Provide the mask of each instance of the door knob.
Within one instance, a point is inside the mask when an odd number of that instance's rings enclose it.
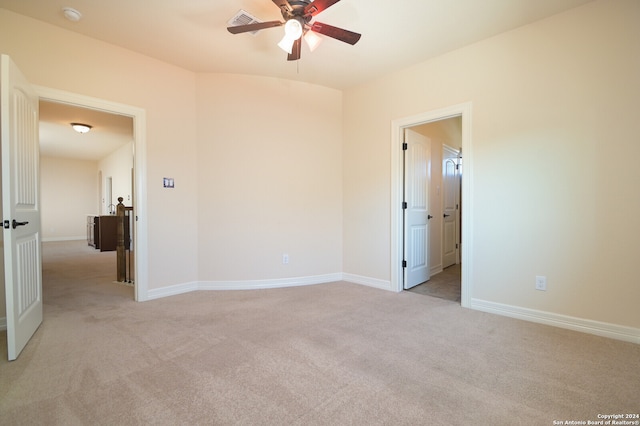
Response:
[[[427,218],[429,220],[434,217],[432,215],[428,215]]]
[[[450,215],[445,213],[443,216],[445,218],[450,216]]]
[[[29,222],[27,221],[23,222],[19,222],[14,219],[13,218],[12,225],[13,229],[15,229],[19,226],[24,226],[28,224]]]

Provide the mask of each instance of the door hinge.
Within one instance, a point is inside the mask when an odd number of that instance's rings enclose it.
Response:
[[[407,202],[402,202],[402,209],[407,209],[408,205]]]
[[[407,144],[406,142],[402,144],[402,150],[405,151],[408,149],[408,142]]]
[[[458,170],[459,170],[460,166],[460,164],[456,164],[455,169]]]
[[[457,245],[456,243],[456,249],[460,248],[459,247],[458,243]]]
[[[405,268],[407,267],[407,262],[408,261],[404,260],[402,262],[402,267]]]

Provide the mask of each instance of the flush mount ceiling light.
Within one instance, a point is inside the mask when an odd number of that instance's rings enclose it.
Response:
[[[77,22],[82,18],[82,14],[77,10],[73,8],[69,7],[64,7],[62,10],[63,14],[67,20],[71,21],[72,22]]]
[[[81,123],[71,123],[72,128],[77,132],[83,134],[89,132],[93,126],[85,124]]]

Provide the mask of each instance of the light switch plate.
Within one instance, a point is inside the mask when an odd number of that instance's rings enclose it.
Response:
[[[174,188],[174,179],[165,177],[164,179],[163,177],[163,187],[166,188]]]

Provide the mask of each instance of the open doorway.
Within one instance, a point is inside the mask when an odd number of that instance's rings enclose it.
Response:
[[[462,116],[455,116],[410,127],[405,132],[405,157],[411,152],[409,145],[416,142],[417,137],[407,138],[408,135],[417,134],[429,143],[428,158],[418,158],[424,164],[412,166],[426,172],[426,187],[424,191],[427,199],[428,229],[428,239],[423,243],[426,247],[417,249],[418,252],[426,254],[425,259],[428,274],[417,282],[404,283],[404,288],[409,291],[460,303],[461,299],[460,228],[461,209],[462,137]],[[405,253],[404,258],[408,260],[407,269],[411,267],[411,260],[415,258],[413,245],[407,243],[407,220],[405,220]],[[409,197],[409,179],[411,163],[405,158],[404,165],[405,173],[405,202]],[[410,282],[413,275],[409,272],[407,277]],[[404,209],[406,218],[409,209]]]
[[[129,286],[133,299],[135,281],[131,275],[126,276],[126,271],[135,271],[134,264],[126,265],[122,274],[117,271],[118,218],[116,212],[117,199],[123,200],[123,204],[131,210],[134,204],[132,173],[134,162],[133,142],[134,138],[132,117],[84,107],[40,99],[39,105],[42,241],[44,245],[57,243],[55,252],[67,251],[70,246],[84,247],[84,251],[99,251],[106,266],[111,258],[113,279],[110,283],[118,282]],[[124,245],[127,250],[132,246],[129,217],[125,217]],[[70,265],[97,260],[96,256],[78,255],[76,261],[67,261]],[[136,256],[128,256],[123,252],[125,260],[134,260]],[[84,126],[77,130],[79,123]],[[52,251],[44,250],[43,255]]]
[[[119,156],[114,156],[116,166],[105,164],[93,168],[93,175],[88,185],[95,194],[87,210],[80,213],[84,218],[85,232],[81,233],[84,239],[88,237],[87,216],[95,214],[107,214],[109,207],[106,198],[106,184],[100,181],[117,174],[123,178],[118,182],[112,179],[112,189],[116,198],[122,197],[125,205],[131,207],[129,232],[133,241],[131,260],[136,263],[132,271],[133,296],[136,301],[147,301],[148,273],[146,210],[146,176],[145,111],[138,108],[48,88],[38,87],[36,90],[42,103],[50,103],[55,106],[72,108],[85,113],[102,114],[110,119],[128,122],[125,138],[129,141],[118,148],[128,160],[118,161]],[[88,149],[86,140],[71,148],[72,151]],[[74,197],[78,195],[71,192],[65,192],[65,197]],[[116,172],[109,172],[105,168],[113,168]],[[116,267],[114,262],[114,281],[116,276]]]
[[[473,264],[471,256],[472,219],[473,209],[471,194],[472,158],[471,133],[471,103],[465,103],[392,121],[391,155],[392,159],[391,188],[391,280],[392,288],[398,292],[403,290],[406,277],[404,242],[404,195],[405,187],[403,146],[405,130],[453,118],[458,118],[461,143],[461,151],[464,155],[465,161],[465,173],[461,175],[460,209],[461,209],[459,250],[460,278],[460,304],[466,307],[470,306],[472,285],[471,278],[471,272]],[[439,219],[443,219],[444,211],[441,210]],[[441,233],[437,232],[435,238],[441,238]],[[440,262],[440,270],[444,269]],[[434,195],[438,198],[437,191]],[[438,267],[436,262],[436,272]]]

